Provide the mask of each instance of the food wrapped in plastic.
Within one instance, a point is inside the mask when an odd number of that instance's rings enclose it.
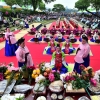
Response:
[[[59,81],[55,81],[53,82],[49,85],[49,89],[53,92],[61,92],[64,88],[63,83],[60,79]]]
[[[15,92],[19,92],[23,93],[33,88],[34,87],[26,84],[21,84],[23,85],[18,85],[14,86],[14,90]]]
[[[44,91],[45,87],[43,84],[44,83],[36,83],[34,87],[34,91],[36,92],[40,92]]]
[[[85,96],[83,96],[78,99],[79,100],[91,100],[89,99]]]
[[[37,100],[45,100],[47,99],[43,96],[41,96],[36,99]]]
[[[57,100],[57,94],[52,94],[51,97],[52,100]]]

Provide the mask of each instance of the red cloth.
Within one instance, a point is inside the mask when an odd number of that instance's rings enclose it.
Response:
[[[56,69],[60,71],[60,70],[62,66],[62,54],[60,53],[61,54],[56,54],[55,59],[55,67],[58,68]]]

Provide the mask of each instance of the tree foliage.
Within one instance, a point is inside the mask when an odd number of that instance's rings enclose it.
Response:
[[[87,0],[78,0],[75,4],[75,8],[77,8],[79,10],[85,10],[90,6],[90,2]]]
[[[45,10],[46,8],[44,3],[42,2],[40,2],[39,5],[39,9],[41,10]]]
[[[55,4],[53,7],[52,11],[58,12],[65,11],[65,7],[61,4]]]

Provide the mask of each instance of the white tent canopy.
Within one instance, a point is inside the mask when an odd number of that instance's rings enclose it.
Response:
[[[2,2],[1,0],[0,5],[1,6],[9,6],[5,3],[7,2]]]
[[[22,8],[17,4],[15,4],[11,7],[16,8]]]

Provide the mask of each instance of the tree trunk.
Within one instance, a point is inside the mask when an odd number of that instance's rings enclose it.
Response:
[[[97,14],[95,14],[86,9],[87,12],[99,18],[100,18],[100,16]]]

